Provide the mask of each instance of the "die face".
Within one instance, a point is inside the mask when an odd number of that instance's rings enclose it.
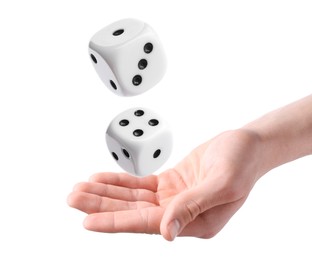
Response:
[[[166,59],[164,50],[158,37],[150,26],[140,21],[132,19],[125,19],[108,26],[101,30],[93,36],[89,44],[89,52],[93,62],[95,69],[106,86],[113,92],[118,95],[125,96],[132,96],[141,94],[153,87],[161,80],[165,73],[166,69]]]
[[[121,45],[131,40],[141,33],[145,26],[144,22],[134,19],[124,19],[113,23],[105,27],[96,33],[91,39],[90,43],[93,48],[98,49],[116,46]]]
[[[164,164],[169,157],[172,149],[172,135],[166,122],[150,110],[143,108],[133,108],[122,113],[115,117],[109,126],[106,134],[109,150],[112,151],[110,147],[109,140],[114,139],[118,145],[117,151],[121,151],[121,158],[115,159],[118,164],[125,170],[140,176],[150,174],[157,170],[160,166]],[[130,168],[128,165],[129,161],[132,165]]]
[[[130,153],[128,153],[128,149],[129,150],[126,146],[119,142],[113,137],[109,135],[106,135],[106,140],[108,148],[115,161],[119,164],[121,168],[130,173],[134,173],[135,172],[134,165],[132,161],[132,158],[130,158]]]
[[[171,132],[164,128],[161,133],[159,133],[149,140],[148,141],[148,145],[144,145],[139,149],[137,157],[135,159],[134,170],[138,176],[143,176],[154,173],[158,169],[167,161],[170,156],[172,149],[172,136]]]
[[[97,73],[102,81],[107,87],[108,89],[117,95],[121,96],[125,96],[125,92],[124,94],[122,90],[123,90],[120,86],[118,81],[114,73],[109,65],[105,59],[97,52],[91,49],[89,49],[90,56],[93,62],[92,62],[95,69]]]
[[[163,77],[165,73],[167,65],[164,50],[159,40],[151,29],[145,26],[145,30],[132,41],[128,43],[122,51],[122,54],[117,56],[118,60],[116,62],[116,76],[121,86],[123,86],[124,92],[126,96],[132,96],[141,94],[147,91],[156,85]]]

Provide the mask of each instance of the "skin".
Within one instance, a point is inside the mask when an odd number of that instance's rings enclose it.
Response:
[[[312,95],[269,113],[239,129],[224,132],[196,148],[177,165],[158,175],[152,175],[140,178],[124,173],[117,174],[109,172],[99,173],[91,176],[89,182],[77,183],[68,198],[68,205],[88,214],[84,222],[84,227],[89,230],[108,233],[125,232],[159,234],[171,242],[177,236],[190,236],[202,238],[211,238],[217,234],[244,203],[253,187],[259,179],[273,168],[304,156],[312,154]]]

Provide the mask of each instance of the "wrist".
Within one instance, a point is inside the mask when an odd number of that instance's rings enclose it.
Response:
[[[287,147],[283,141],[283,138],[278,138],[278,137],[265,132],[257,131],[257,134],[259,138],[260,148],[260,152],[259,152],[261,159],[261,169],[259,178],[261,177],[271,170],[287,162],[288,160],[286,154],[287,156]]]
[[[247,125],[247,126],[238,129],[239,132],[244,133],[245,137],[246,135],[250,141],[250,146],[255,147],[251,150],[255,151],[254,156],[254,162],[256,174],[256,179],[260,178],[269,171],[277,166],[276,155],[275,157],[277,147],[273,144],[273,140],[264,135],[259,131]]]
[[[260,132],[255,129],[246,127],[243,127],[238,129],[229,131],[222,133],[232,140],[237,147],[239,147],[238,152],[241,148],[245,154],[241,163],[245,165],[245,168],[249,169],[250,174],[254,175],[256,181],[275,166],[271,154],[273,154],[272,147],[274,148],[274,145],[271,145],[269,140],[267,140],[262,136]]]
[[[300,138],[300,134],[291,131],[287,128],[283,129],[273,130],[266,127],[266,125],[259,124],[254,125],[252,123],[247,125],[242,128],[243,130],[251,132],[255,136],[257,136],[258,153],[259,169],[259,178],[271,170],[279,166],[302,157],[312,153],[312,151],[305,149],[306,145],[306,138]]]

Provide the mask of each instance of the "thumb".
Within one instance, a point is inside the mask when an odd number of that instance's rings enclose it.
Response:
[[[185,191],[176,196],[166,208],[162,219],[160,227],[160,231],[162,235],[165,239],[170,241],[174,240],[177,235],[190,223],[195,220],[198,215],[211,208],[218,204],[214,195],[210,191],[209,193],[209,188],[205,185],[200,185],[195,188]]]

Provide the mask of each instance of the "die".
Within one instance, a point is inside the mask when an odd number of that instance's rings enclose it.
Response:
[[[141,176],[152,174],[165,163],[171,154],[173,141],[172,134],[168,125],[165,121],[152,111],[146,108],[131,108],[119,114],[112,120],[107,129],[106,136],[106,140],[109,151],[119,166],[129,173]]]
[[[157,84],[163,78],[166,68],[166,57],[162,46],[158,37],[153,29],[147,24],[141,21],[134,19],[124,19],[109,25],[96,33],[91,39],[89,45],[89,53],[95,69],[101,79],[108,88],[114,93],[120,96],[133,96],[138,95],[148,90]]]

